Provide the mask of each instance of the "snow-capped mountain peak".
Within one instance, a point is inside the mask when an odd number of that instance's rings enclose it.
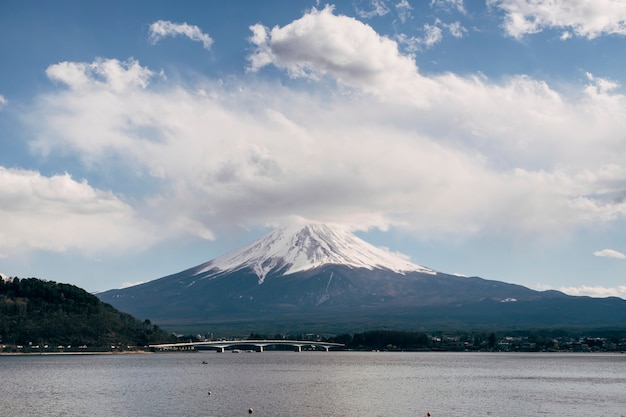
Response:
[[[205,264],[198,274],[215,269],[222,271],[235,271],[247,267],[253,269],[258,276],[261,284],[269,272],[281,270],[283,275],[304,271],[328,264],[339,264],[354,268],[385,269],[400,273],[415,271],[425,273],[435,274],[435,271],[410,262],[401,257],[367,243],[348,231],[322,224],[306,224],[281,228],[244,247],[217,258]]]

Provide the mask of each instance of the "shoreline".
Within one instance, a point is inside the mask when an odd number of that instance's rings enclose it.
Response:
[[[141,354],[152,354],[155,352],[147,351],[141,351],[122,351],[118,352],[110,351],[96,351],[74,352],[0,352],[0,356],[32,356],[55,355],[118,355]]]

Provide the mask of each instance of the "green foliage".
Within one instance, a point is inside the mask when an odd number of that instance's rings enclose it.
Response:
[[[0,337],[5,344],[29,344],[70,345],[76,346],[85,345],[92,347],[119,345],[130,345],[137,346],[170,341],[170,337],[166,332],[151,324],[149,320],[140,321],[129,315],[118,311],[110,305],[102,302],[95,296],[76,286],[41,280],[35,278],[21,279],[16,278],[10,281],[0,281]]]

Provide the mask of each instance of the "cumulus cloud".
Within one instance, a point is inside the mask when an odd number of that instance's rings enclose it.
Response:
[[[138,245],[145,245],[153,241],[148,225],[136,216],[135,210],[112,193],[93,188],[85,181],[77,182],[68,174],[47,177],[32,171],[0,167],[0,257],[31,250],[43,250],[60,252],[68,250],[78,250],[88,252],[104,250],[126,250]]]
[[[2,95],[0,95],[0,110],[5,106],[8,104],[8,100]]]
[[[487,0],[487,4],[501,9],[505,15],[504,28],[508,35],[516,38],[520,38],[527,34],[539,33],[544,29],[564,29],[561,39],[565,40],[573,34],[590,39],[609,34],[626,35],[626,3],[622,1],[606,0]]]
[[[169,21],[159,20],[150,25],[149,32],[150,41],[154,44],[167,37],[184,36],[193,41],[197,41],[202,43],[204,48],[210,50],[214,40],[207,34],[203,33],[199,27],[194,25],[190,25],[186,23],[174,23]]]
[[[334,15],[332,6],[327,6],[321,10],[313,9],[301,18],[283,27],[276,26],[270,30],[259,23],[251,27],[253,34],[250,40],[256,49],[249,57],[250,71],[256,71],[270,64],[285,69],[292,77],[309,77],[314,78],[320,75],[328,74],[340,81],[349,84],[357,83],[364,89],[369,83],[378,86],[388,81],[391,85],[396,85],[398,81],[408,80],[415,75],[417,69],[413,60],[399,52],[395,41],[379,35],[370,27],[353,18]]]
[[[601,257],[607,257],[617,259],[626,259],[626,255],[618,251],[611,249],[606,249],[594,252],[594,256]]]
[[[114,159],[127,183],[150,182],[150,189],[134,198],[133,209],[165,235],[190,235],[211,240],[223,225],[274,224],[293,216],[362,229],[400,225],[425,238],[490,234],[558,238],[562,233],[626,218],[626,142],[626,99],[609,81],[591,74],[575,94],[564,95],[542,81],[522,75],[495,82],[481,75],[421,74],[412,57],[401,53],[396,42],[377,34],[370,26],[351,18],[335,15],[332,7],[309,11],[299,20],[269,29],[259,24],[252,27],[250,69],[257,72],[271,65],[296,78],[336,82],[340,87],[315,92],[270,82],[198,80],[193,89],[167,80],[153,87],[154,72],[135,61],[99,60],[93,63],[61,63],[48,68],[48,77],[67,86],[40,97],[26,124],[33,132],[32,150],[42,153],[63,152],[81,158],[89,169],[106,169],[105,161]]]

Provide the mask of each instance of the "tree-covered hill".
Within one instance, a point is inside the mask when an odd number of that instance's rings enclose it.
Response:
[[[151,324],[149,320],[141,321],[128,314],[120,312],[110,305],[102,302],[95,296],[76,286],[31,278],[24,279],[14,278],[12,279],[0,279],[0,342],[5,345],[44,346],[86,346],[90,349],[96,349],[100,347],[121,346],[142,346],[152,343],[166,342],[171,340],[171,336],[157,326]]]

